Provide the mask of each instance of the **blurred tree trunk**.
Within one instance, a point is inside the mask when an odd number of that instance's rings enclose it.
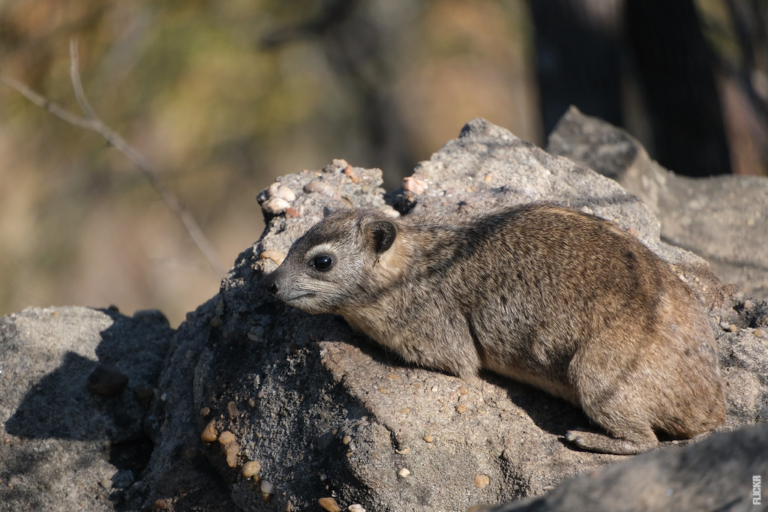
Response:
[[[626,61],[634,65],[650,123],[655,158],[664,166],[684,175],[705,176],[731,172],[730,156],[724,127],[722,108],[714,77],[714,60],[703,37],[692,0],[529,0],[536,31],[537,68],[543,124],[548,135],[571,103],[587,114],[597,116],[622,127],[622,66]]]
[[[603,1],[602,7],[588,0],[528,0],[534,22],[537,72],[540,108],[545,135],[549,135],[570,105],[575,105],[585,114],[598,117],[618,126],[623,125],[621,98],[621,52],[619,47],[616,27],[620,20],[614,1]]]
[[[699,26],[699,20],[692,0],[626,0],[625,25],[627,43],[632,52],[642,86],[652,128],[656,157],[661,164],[677,173],[692,176],[708,176],[731,172],[730,156],[726,138],[721,104],[714,77],[714,58],[706,43]]]

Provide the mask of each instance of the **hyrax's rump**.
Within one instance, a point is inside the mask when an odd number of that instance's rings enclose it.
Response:
[[[588,416],[612,435],[570,431],[566,438],[583,449],[618,454],[637,453],[657,446],[656,428],[677,437],[691,437],[712,429],[724,422],[724,399],[712,329],[695,296],[664,262],[635,238],[606,221],[568,209],[546,205],[531,205],[503,209],[476,218],[415,216],[393,220],[374,210],[343,210],[330,215],[294,243],[282,265],[266,278],[266,289],[285,302],[310,313],[342,314],[349,324],[413,363],[468,377],[483,367],[545,390],[581,406]]]

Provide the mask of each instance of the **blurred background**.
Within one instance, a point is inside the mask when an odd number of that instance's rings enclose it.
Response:
[[[279,175],[323,167],[334,158],[346,158],[352,165],[383,168],[387,189],[395,189],[418,161],[427,159],[474,117],[483,117],[540,146],[570,104],[631,131],[661,164],[683,175],[702,176],[731,173],[765,175],[768,168],[768,2],[762,0],[325,0],[131,1],[0,0],[0,77],[20,82],[81,116],[70,79],[69,41],[78,38],[82,81],[89,100],[103,121],[135,147],[192,213],[226,268],[259,236],[264,224],[255,196]],[[72,126],[25,99],[19,92],[0,83],[0,315],[34,306],[74,304],[101,307],[113,304],[129,315],[136,309],[160,308],[176,327],[185,314],[216,293],[222,276],[211,268],[178,219],[132,162],[97,134]]]

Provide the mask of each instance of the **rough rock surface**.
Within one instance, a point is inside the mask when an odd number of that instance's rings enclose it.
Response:
[[[768,487],[766,483],[768,472],[768,425],[763,425],[733,432],[715,434],[700,443],[680,449],[673,448],[640,455],[630,460],[566,481],[544,497],[521,501],[487,510],[494,512],[555,512],[588,511],[596,512],[669,511],[763,510],[768,501]],[[754,486],[754,476],[760,477],[760,485]],[[758,498],[760,505],[754,505],[753,497]],[[757,495],[752,494],[758,488]]]
[[[598,469],[628,457],[578,452],[561,441],[567,429],[590,426],[586,417],[575,407],[534,389],[488,373],[470,382],[425,369],[411,367],[365,338],[355,335],[339,317],[308,315],[274,300],[261,286],[262,277],[275,268],[294,240],[332,208],[370,207],[407,215],[420,210],[480,212],[494,206],[543,201],[571,206],[617,222],[664,258],[701,298],[716,330],[728,400],[727,430],[768,419],[768,306],[720,283],[702,258],[659,241],[659,223],[644,204],[613,181],[567,159],[553,156],[478,118],[415,172],[402,189],[386,197],[381,187],[381,170],[354,168],[339,160],[324,169],[286,176],[259,196],[268,224],[261,239],[239,256],[216,296],[188,315],[175,334],[153,313],[127,318],[113,312],[74,308],[30,310],[0,320],[0,509],[91,510],[319,510],[318,499],[332,509],[330,498],[344,510],[354,503],[372,511],[449,511],[544,494],[568,477]],[[155,445],[149,463],[141,459],[149,440]],[[121,373],[129,377],[127,388],[120,392]]]
[[[113,310],[97,310],[79,307],[32,309],[0,318],[0,510],[113,510],[124,502],[124,489],[132,485],[148,461],[153,446],[144,432],[143,418],[173,333],[164,317],[147,315],[139,319],[126,317]],[[128,377],[128,386],[114,398],[105,398],[89,390],[86,383],[89,376],[100,363]]]
[[[274,269],[293,241],[330,209],[367,206],[393,211],[385,204],[379,171],[356,168],[339,161],[323,170],[284,176],[280,183],[294,192],[296,199],[265,210],[267,227],[260,241],[240,255],[222,285],[220,294],[190,316],[179,329],[159,388],[168,398],[152,407],[157,448],[143,484],[152,490],[151,498],[158,507],[186,510],[194,495],[214,509],[215,497],[228,495],[241,510],[316,510],[318,499],[333,497],[343,509],[358,502],[368,511],[462,510],[479,503],[498,503],[520,497],[541,495],[567,477],[599,468],[626,457],[579,452],[565,445],[561,438],[567,429],[588,426],[588,419],[571,405],[526,386],[488,374],[472,382],[403,364],[396,356],[353,334],[340,317],[307,315],[272,299],[261,287],[262,276]],[[728,386],[728,428],[764,421],[768,414],[768,333],[762,339],[756,331],[768,321],[766,304],[746,300],[736,290],[723,287],[700,257],[659,242],[659,223],[644,204],[615,183],[567,159],[554,157],[483,120],[475,120],[429,160],[420,165],[405,188],[387,199],[402,214],[420,210],[481,212],[492,206],[544,200],[570,206],[616,221],[668,261],[702,298],[718,331],[721,359]],[[259,463],[258,481],[242,475],[243,465],[253,460]],[[200,450],[226,483],[224,490],[204,467]],[[200,435],[226,433],[219,442],[202,443]],[[263,204],[273,197],[266,190],[259,198]]]
[[[661,222],[661,238],[669,243],[689,250],[706,259],[714,272],[723,282],[737,284],[748,296],[768,301],[768,194],[768,178],[747,176],[722,176],[700,179],[678,176],[660,166],[650,158],[641,144],[624,131],[596,118],[585,116],[573,106],[561,120],[550,137],[547,148],[548,153],[567,157],[619,182],[627,191],[641,197]]]

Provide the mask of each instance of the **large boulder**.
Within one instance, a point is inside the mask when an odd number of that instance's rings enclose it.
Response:
[[[339,317],[308,315],[274,300],[261,286],[262,277],[274,270],[294,240],[332,208],[372,207],[408,215],[424,210],[480,213],[491,207],[541,201],[563,204],[609,219],[636,236],[669,263],[700,297],[717,331],[728,402],[728,429],[761,421],[768,417],[768,328],[766,303],[746,299],[737,289],[722,286],[701,257],[659,241],[659,223],[646,205],[615,182],[567,159],[553,156],[480,118],[469,123],[458,137],[417,168],[402,190],[385,197],[379,170],[354,168],[339,160],[321,171],[291,174],[260,196],[268,225],[259,241],[242,253],[222,283],[220,294],[194,312],[179,329],[159,387],[165,401],[155,401],[152,411],[157,447],[143,484],[151,490],[151,499],[157,508],[186,510],[195,496],[213,510],[218,495],[222,510],[230,498],[240,510],[315,510],[320,498],[327,510],[358,504],[368,510],[433,511],[463,510],[478,503],[498,503],[521,497],[542,495],[566,478],[623,460],[627,457],[579,452],[562,442],[565,430],[589,424],[581,411],[538,390],[489,374],[471,382],[425,369],[411,367],[365,338],[355,335]],[[208,462],[225,483],[224,489],[207,468]]]
[[[145,430],[143,421],[165,358],[173,331],[160,313],[146,312],[131,318],[121,315],[115,310],[99,310],[80,307],[32,309],[0,318],[0,510],[111,510],[125,502],[125,490],[134,484],[149,460],[153,445]]]
[[[0,320],[0,508],[59,510],[199,510],[203,511],[341,509],[355,504],[370,511],[447,511],[543,495],[568,477],[595,472],[627,457],[579,452],[562,441],[567,429],[590,426],[581,410],[537,390],[488,373],[469,382],[427,369],[411,367],[366,338],[356,335],[338,316],[310,316],[273,299],[262,287],[263,277],[276,268],[294,240],[332,209],[354,207],[378,208],[390,215],[413,215],[423,211],[481,213],[492,207],[546,200],[611,219],[660,255],[699,297],[715,328],[727,394],[727,431],[768,419],[768,306],[719,281],[703,258],[660,241],[660,223],[646,204],[616,183],[569,159],[551,155],[480,118],[469,123],[457,138],[416,168],[401,190],[386,195],[381,188],[381,170],[355,168],[340,160],[323,169],[286,176],[259,196],[267,226],[261,238],[239,256],[217,295],[190,314],[175,333],[158,312],[144,312],[128,318],[111,309],[59,308],[28,310]],[[716,454],[751,443],[756,431],[736,432],[712,445],[697,445]],[[636,462],[644,468],[688,468],[679,485],[695,480],[698,464],[679,465],[669,455],[657,455],[668,462]],[[675,448],[692,443],[666,441],[663,446]]]

